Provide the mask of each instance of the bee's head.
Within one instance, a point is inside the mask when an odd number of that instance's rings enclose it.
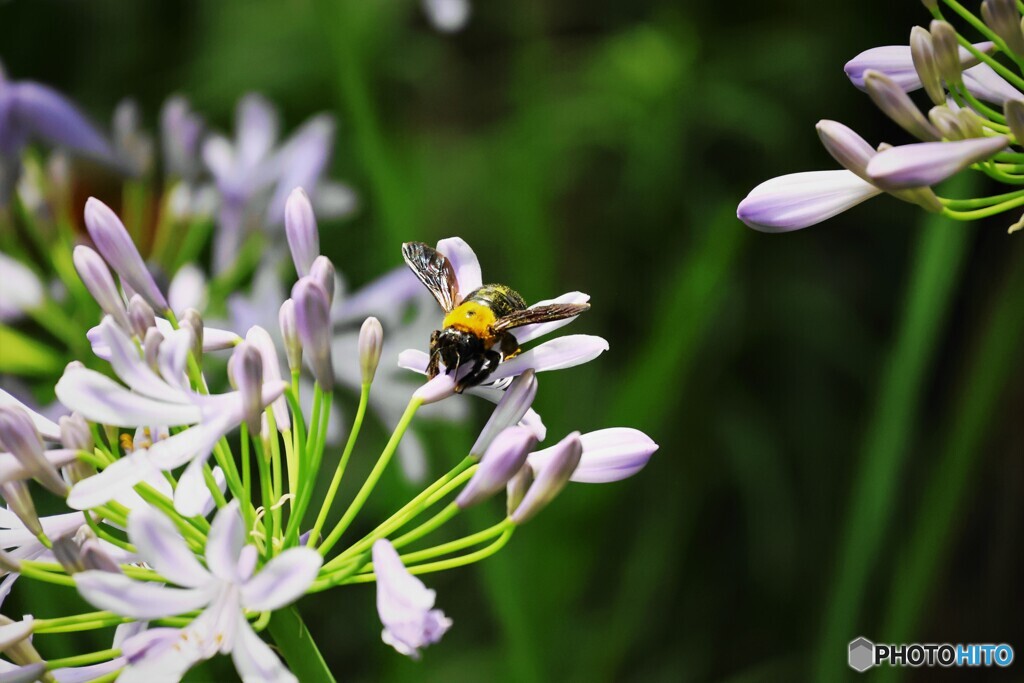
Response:
[[[431,340],[431,363],[435,365],[438,361],[444,365],[448,373],[453,372],[462,365],[469,363],[485,350],[483,342],[477,335],[449,327],[433,333]]]

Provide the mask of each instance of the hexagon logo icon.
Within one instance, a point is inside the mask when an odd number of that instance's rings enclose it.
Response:
[[[851,668],[859,672],[863,672],[874,666],[874,644],[870,641],[863,637],[859,637],[849,643],[848,658],[848,663]]]

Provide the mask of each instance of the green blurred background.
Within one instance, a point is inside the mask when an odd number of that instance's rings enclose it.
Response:
[[[735,219],[735,206],[751,187],[774,174],[833,167],[812,128],[819,118],[841,119],[872,141],[907,142],[843,76],[842,63],[868,46],[905,43],[911,26],[929,20],[919,2],[826,3],[807,0],[705,2],[475,2],[469,27],[454,36],[433,32],[416,2],[398,0],[159,2],[39,0],[0,4],[0,56],[10,76],[52,83],[104,124],[121,97],[136,97],[154,126],[160,104],[171,92],[185,93],[215,127],[230,130],[234,102],[245,92],[260,91],[281,107],[289,128],[322,109],[336,114],[340,122],[332,176],[350,181],[362,199],[357,217],[323,227],[324,250],[355,285],[399,264],[399,242],[462,235],[478,250],[487,278],[508,282],[533,301],[575,288],[592,294],[594,307],[577,330],[607,336],[612,350],[596,363],[543,378],[538,405],[553,438],[573,430],[632,425],[650,433],[662,447],[643,473],[619,485],[574,485],[495,557],[477,566],[429,577],[455,627],[416,664],[381,644],[372,588],[349,586],[299,603],[326,657],[343,681],[681,681],[840,680],[848,676],[846,642],[861,634],[877,642],[1009,642],[1024,656],[1019,584],[1024,496],[1024,237],[1004,234],[1010,221],[953,226],[885,196],[824,224],[789,236],[756,234]],[[485,416],[480,405],[469,426],[431,429],[431,471],[442,472],[458,459]],[[27,593],[22,580],[10,605],[48,617],[56,596]],[[409,491],[395,475],[369,508],[379,514]],[[875,676],[927,680],[963,672],[889,670]],[[230,669],[217,665],[195,671],[190,680],[218,679]],[[66,638],[40,648],[52,657],[79,644]],[[962,182],[950,192],[978,190]]]

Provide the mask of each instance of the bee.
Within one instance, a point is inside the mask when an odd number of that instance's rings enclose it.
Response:
[[[410,242],[403,245],[403,256],[407,264],[440,304],[445,314],[441,329],[432,332],[427,373],[430,378],[437,377],[442,362],[448,375],[458,376],[460,366],[471,365],[469,372],[459,380],[455,388],[456,392],[483,383],[502,361],[514,357],[522,350],[511,330],[526,325],[564,319],[578,315],[590,308],[589,304],[559,303],[528,308],[522,296],[510,287],[499,284],[487,284],[463,295],[459,291],[454,268],[445,256],[424,243]]]

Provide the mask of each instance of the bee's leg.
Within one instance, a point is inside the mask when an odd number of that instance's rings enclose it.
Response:
[[[437,346],[437,340],[440,332],[436,330],[431,333],[430,353],[428,365],[426,369],[428,377],[432,379],[437,375],[439,371],[440,351]]]
[[[494,371],[501,362],[501,355],[497,352],[492,350],[488,350],[478,357],[471,372],[465,376],[456,388],[456,392],[461,393],[465,388],[475,386],[484,382]]]
[[[499,344],[499,348],[501,356],[501,359],[507,360],[513,358],[521,352],[518,342],[514,336],[510,333],[506,333],[502,335]]]

